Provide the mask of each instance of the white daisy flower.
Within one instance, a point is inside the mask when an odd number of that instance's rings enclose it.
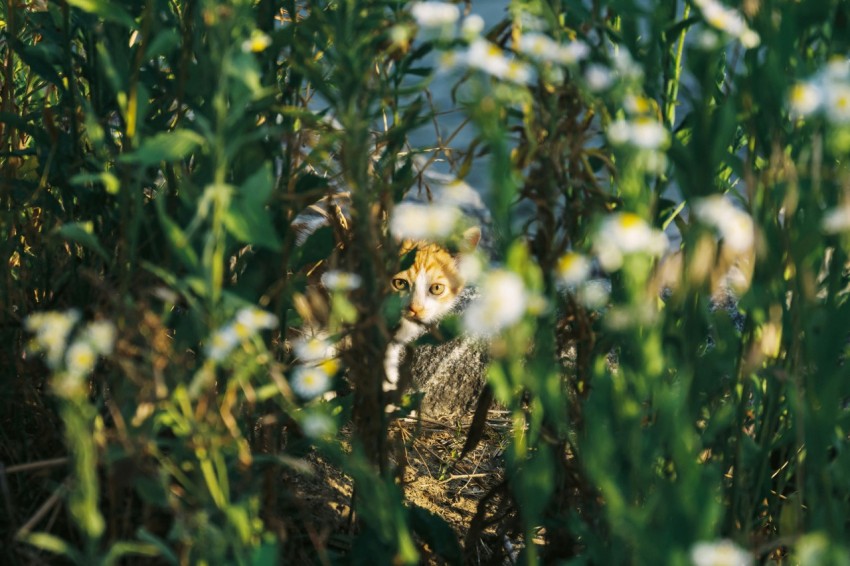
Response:
[[[560,283],[567,287],[573,287],[585,281],[590,273],[591,264],[587,257],[581,254],[574,252],[567,252],[558,261],[556,268],[556,274]]]
[[[669,135],[665,127],[657,121],[647,117],[638,117],[631,123],[631,143],[637,147],[644,149],[658,149],[667,145],[669,139]]]
[[[532,58],[543,61],[553,61],[553,56],[557,51],[559,46],[553,39],[542,33],[526,33],[521,36],[517,45],[517,50],[522,53],[527,55]]]
[[[741,14],[736,10],[727,7],[716,0],[699,0],[694,3],[699,7],[706,22],[712,27],[738,39],[745,48],[753,48],[758,46],[760,42],[760,38],[758,34],[749,27]]]
[[[586,58],[590,53],[590,49],[587,44],[579,40],[575,40],[559,47],[558,52],[558,58],[560,63],[567,65],[573,65]]]
[[[829,234],[836,234],[850,230],[850,205],[843,205],[826,212],[824,216],[821,224],[823,231]]]
[[[92,346],[98,354],[104,355],[108,355],[112,353],[114,345],[116,333],[115,325],[109,321],[104,320],[89,323],[86,327],[85,332],[85,338]]]
[[[449,73],[465,65],[466,63],[466,56],[464,52],[450,50],[452,51],[441,51],[438,55],[438,65],[437,73]]]
[[[483,18],[477,14],[471,14],[464,19],[461,25],[461,35],[468,41],[472,41],[479,36],[483,32],[485,25]]]
[[[595,237],[594,247],[601,265],[607,271],[614,271],[621,268],[624,256],[636,253],[643,253],[655,256],[661,256],[667,250],[668,242],[666,235],[662,232],[653,228],[640,217],[633,213],[627,212],[620,212],[607,217],[602,223]]]
[[[721,540],[710,542],[699,542],[692,547],[690,555],[694,566],[749,566],[753,564],[753,558],[751,554],[729,540]]]
[[[823,92],[819,86],[811,82],[801,82],[794,85],[791,90],[789,96],[789,104],[792,114],[799,117],[805,117],[815,112],[820,108],[823,98]]]
[[[470,44],[466,58],[469,65],[494,76],[500,77],[504,76],[507,68],[508,60],[503,51],[499,46],[483,38],[478,38]]]
[[[625,97],[623,104],[628,113],[635,115],[644,115],[650,113],[653,107],[651,102],[646,96],[638,96],[630,94]]]
[[[254,53],[261,52],[268,48],[271,45],[272,41],[271,37],[265,33],[259,30],[254,30],[251,35],[251,37],[245,40],[241,45],[242,51],[247,53],[254,52]]]
[[[709,29],[703,29],[698,34],[696,38],[696,44],[701,49],[705,51],[711,51],[720,46],[720,38],[717,33]]]
[[[655,150],[666,147],[669,142],[669,134],[666,128],[659,122],[646,116],[640,116],[631,121],[619,119],[609,124],[606,133],[612,144],[617,145],[629,144],[640,149]]]
[[[528,295],[522,280],[517,274],[504,270],[497,270],[488,274],[484,279],[479,288],[480,294],[464,312],[463,323],[468,332],[475,335],[482,336],[492,335],[520,320],[525,313]]]
[[[413,4],[410,9],[412,15],[426,38],[431,39],[441,39],[448,40],[453,37],[455,24],[460,19],[460,11],[457,5],[446,2],[434,1],[426,1]]]
[[[236,321],[251,331],[270,329],[277,327],[278,323],[278,318],[274,315],[268,312],[255,307],[247,307],[239,310],[236,316]]]
[[[532,80],[533,75],[530,67],[524,63],[514,60],[509,60],[505,73],[503,78],[516,84],[523,85],[529,84]]]
[[[630,123],[622,119],[617,119],[609,124],[606,130],[606,134],[610,142],[615,145],[624,145],[630,141],[632,134]]]
[[[606,66],[599,64],[591,64],[586,69],[584,77],[588,87],[593,92],[601,92],[610,88],[614,81],[613,73]]]
[[[739,13],[732,9],[728,8],[715,0],[697,2],[707,23],[716,29],[723,31],[731,35],[736,36],[743,32],[745,25],[743,19]]]
[[[611,285],[608,281],[601,279],[587,280],[579,286],[576,295],[577,300],[587,308],[595,310],[601,309],[607,306],[609,301]]]
[[[302,432],[308,437],[316,439],[331,436],[336,430],[336,425],[334,421],[330,416],[317,412],[310,412],[302,418],[300,424]]]
[[[536,60],[567,65],[572,65],[585,58],[589,53],[589,47],[582,42],[576,41],[563,45],[557,42],[545,34],[532,32],[522,35],[517,45],[517,50],[522,53]]]
[[[402,24],[398,24],[391,27],[389,31],[389,36],[393,45],[398,47],[405,48],[413,38],[413,30],[412,26]]]
[[[643,76],[643,70],[640,64],[635,62],[628,50],[621,46],[612,56],[613,66],[617,74],[622,78],[628,80],[640,80]]]
[[[65,356],[65,365],[68,372],[71,376],[78,377],[82,377],[90,374],[94,367],[97,359],[97,353],[90,343],[84,340],[78,340],[71,345],[68,349]]]
[[[304,336],[293,341],[292,345],[292,349],[299,361],[307,363],[312,362],[318,362],[336,357],[336,350],[333,344],[325,338],[320,336]]]
[[[519,84],[527,84],[531,79],[532,75],[531,68],[524,63],[508,58],[499,46],[483,38],[479,37],[472,41],[465,57],[467,65],[497,78],[507,80]]]
[[[330,387],[331,382],[330,375],[324,370],[322,366],[298,366],[294,370],[290,379],[290,384],[294,392],[304,399],[312,399],[326,392]]]
[[[485,262],[479,253],[462,253],[457,262],[458,271],[464,281],[468,283],[477,282],[482,275],[485,267]]]
[[[741,43],[745,48],[750,49],[757,47],[760,43],[760,38],[759,34],[750,28],[746,28],[738,37],[738,38]]]
[[[228,325],[221,328],[214,333],[206,347],[206,350],[208,358],[215,361],[221,361],[227,357],[240,342],[240,336],[234,325]]]
[[[850,80],[850,60],[843,57],[832,57],[827,63],[822,72],[824,81],[829,82],[845,82]]]
[[[659,175],[663,175],[667,168],[668,162],[666,154],[662,151],[646,151],[640,157],[640,162],[643,168],[649,173],[653,173]]]
[[[414,240],[443,241],[451,235],[461,217],[459,209],[453,206],[433,204],[401,203],[394,208],[390,220],[390,233],[399,240],[407,239]]]
[[[846,83],[829,85],[825,92],[824,101],[824,106],[827,116],[833,121],[842,124],[850,122],[850,84]]]
[[[321,275],[321,284],[327,289],[333,291],[351,291],[359,288],[362,284],[362,279],[359,274],[338,270],[330,270]]]
[[[755,235],[753,221],[749,214],[737,208],[726,198],[720,195],[715,195],[697,200],[694,205],[693,210],[695,217],[706,224],[715,228],[723,239],[725,245],[737,252],[745,252],[753,247]]]
[[[63,312],[53,311],[34,313],[25,319],[24,325],[27,330],[36,334],[32,344],[34,352],[45,352],[47,364],[51,369],[58,369],[61,364],[69,336],[73,328],[81,318],[80,312],[74,308]]]

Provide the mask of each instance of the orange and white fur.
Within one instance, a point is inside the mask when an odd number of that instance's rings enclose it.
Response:
[[[401,248],[401,254],[416,250],[416,254],[413,263],[409,268],[394,275],[391,281],[392,289],[406,295],[407,301],[403,309],[401,321],[387,349],[384,362],[386,375],[383,391],[393,391],[399,388],[399,369],[405,345],[415,340],[427,332],[429,326],[433,325],[452,311],[457,304],[466,283],[461,273],[459,262],[462,253],[468,253],[474,250],[480,240],[481,232],[477,226],[466,230],[463,235],[464,246],[462,252],[454,255],[441,246],[433,243],[404,241]]]

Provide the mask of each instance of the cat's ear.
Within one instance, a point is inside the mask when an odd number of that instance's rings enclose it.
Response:
[[[460,251],[463,253],[472,253],[477,247],[481,237],[481,229],[476,225],[465,230],[462,234]]]

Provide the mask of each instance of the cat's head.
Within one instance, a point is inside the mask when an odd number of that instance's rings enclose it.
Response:
[[[437,321],[451,311],[464,287],[465,283],[459,268],[460,254],[472,252],[480,241],[481,233],[477,226],[465,230],[459,252],[453,253],[444,247],[434,243],[406,241],[402,242],[401,251],[402,255],[415,250],[415,256],[410,267],[395,274],[391,280],[392,288],[396,291],[406,294],[407,301],[402,313],[404,318],[423,324],[429,324]]]

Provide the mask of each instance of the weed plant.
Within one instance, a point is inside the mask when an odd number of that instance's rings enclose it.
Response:
[[[209,564],[474,562],[484,527],[515,517],[490,559],[585,564],[850,564],[850,382],[845,364],[850,318],[846,289],[850,228],[850,4],[843,0],[511,1],[499,24],[487,28],[472,5],[378,0],[297,1],[293,0],[9,0],[0,7],[0,202],[2,423],[0,445],[4,563],[130,563]],[[463,540],[439,517],[407,501],[390,429],[394,400],[382,392],[384,354],[401,307],[388,282],[405,259],[387,228],[396,203],[423,182],[422,164],[439,160],[462,180],[477,162],[491,171],[482,184],[499,237],[494,262],[479,278],[480,300],[455,322],[466,332],[488,336],[488,389],[513,422],[504,457],[506,481],[488,493]],[[317,453],[355,481],[352,523],[342,546],[307,524],[294,477],[307,473],[309,454]],[[435,84],[449,91],[472,141],[453,148],[456,132],[438,132],[435,146],[413,146],[410,133],[440,119],[429,94]],[[304,242],[294,226],[299,214],[322,198],[343,202]]]

